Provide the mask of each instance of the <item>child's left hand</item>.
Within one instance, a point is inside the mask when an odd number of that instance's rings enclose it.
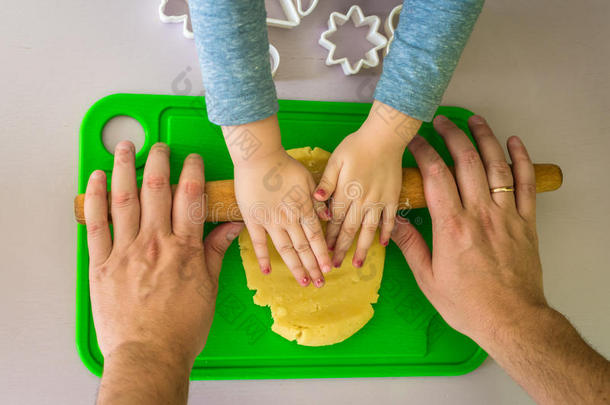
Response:
[[[402,180],[402,157],[406,146],[419,127],[420,121],[416,121],[376,101],[367,120],[360,129],[346,137],[335,150],[329,160],[322,178],[314,194],[315,199],[326,202],[332,195],[330,206],[332,217],[328,224],[326,238],[329,249],[334,251],[333,266],[340,266],[358,231],[362,226],[352,264],[356,267],[361,267],[372,244],[378,227],[381,223],[380,243],[387,247],[394,224]],[[399,123],[405,124],[405,120],[410,120],[408,135],[397,131]]]

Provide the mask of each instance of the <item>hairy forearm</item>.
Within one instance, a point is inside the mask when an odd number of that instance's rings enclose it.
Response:
[[[517,317],[509,324],[501,325],[486,336],[477,339],[484,349],[540,404],[580,404],[607,403],[610,399],[610,363],[588,345],[564,316],[549,307],[543,307],[530,310]]]
[[[255,160],[268,155],[282,149],[281,141],[281,137],[277,115],[275,114],[267,118],[241,125],[227,126],[222,126],[223,135],[233,162],[235,166],[250,160]]]
[[[115,405],[119,404],[186,404],[188,395],[189,374],[192,366],[189,360],[163,353],[156,352],[138,343],[121,346],[105,359],[104,371],[99,390],[97,405],[111,404]]]

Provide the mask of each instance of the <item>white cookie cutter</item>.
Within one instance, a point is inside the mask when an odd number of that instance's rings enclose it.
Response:
[[[268,26],[288,29],[292,29],[300,24],[301,18],[311,14],[318,4],[319,0],[310,0],[309,5],[305,10],[303,7],[303,0],[296,0],[296,6],[294,0],[278,0],[286,17],[285,19],[275,18],[267,18],[266,21]]]
[[[183,14],[167,14],[167,7],[169,2],[178,2],[186,4],[188,11],[188,4],[186,0],[161,0],[159,8],[159,14],[160,20],[164,23],[183,23],[183,34],[186,38],[193,39],[194,35],[191,28],[189,30],[189,24],[190,16],[188,12]]]
[[[271,44],[269,44],[269,51],[271,62],[271,73],[272,77],[274,77],[279,67],[280,61],[280,55],[276,47]]]
[[[188,5],[187,0],[161,0],[159,11],[160,20],[164,23],[183,23],[183,34],[186,38],[193,39],[194,37],[193,31],[189,29],[189,22],[190,16],[188,12],[184,14],[167,14],[168,3],[176,1],[187,4],[187,11],[188,9]],[[276,47],[269,43],[269,52],[271,63],[271,71],[272,77],[274,77],[279,67],[280,61],[280,56]],[[300,1],[298,0],[299,6],[300,8]],[[314,2],[310,3],[314,5]]]
[[[387,56],[390,50],[391,45],[394,40],[395,35],[395,31],[399,21],[400,14],[402,10],[403,5],[398,5],[392,9],[387,18],[385,22],[385,32],[388,38],[388,42],[386,47],[384,50],[384,56]]]
[[[352,75],[358,73],[363,68],[370,68],[379,65],[379,58],[378,51],[384,48],[387,44],[387,40],[385,36],[378,32],[380,24],[379,16],[371,15],[365,17],[361,8],[353,4],[345,15],[335,11],[330,14],[328,22],[328,30],[322,33],[318,43],[329,51],[327,58],[325,62],[327,66],[340,64],[345,75]],[[360,59],[353,67],[346,56],[335,60],[334,55],[337,46],[327,38],[338,31],[338,27],[344,25],[350,18],[356,28],[367,24],[370,28],[366,38],[374,47],[365,53],[365,57]]]
[[[300,24],[301,17],[295,5],[293,0],[279,0],[281,6],[287,19],[272,18],[268,17],[266,20],[267,25],[269,26],[281,28],[291,29],[295,27]]]
[[[318,4],[318,0],[310,0],[309,7],[305,10],[303,10],[302,0],[296,0],[296,3],[297,11],[301,17],[304,17],[310,14],[311,14]]]

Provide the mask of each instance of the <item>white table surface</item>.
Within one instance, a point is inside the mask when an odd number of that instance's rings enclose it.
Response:
[[[75,350],[75,227],[71,203],[76,190],[79,124],[91,103],[108,94],[118,92],[173,94],[172,81],[187,67],[193,95],[202,89],[194,43],[181,36],[181,26],[160,24],[157,14],[158,1],[66,1],[60,2],[2,2],[0,33],[0,188],[0,254],[2,265],[0,273],[0,397],[3,404],[93,403],[99,381],[84,368]],[[567,315],[588,341],[605,355],[610,355],[610,264],[608,200],[610,196],[610,73],[610,3],[606,0],[556,1],[488,0],[444,99],[444,105],[461,105],[486,116],[502,140],[514,134],[522,136],[536,162],[557,162],[564,169],[565,181],[560,191],[539,197],[538,214],[545,287],[549,303]],[[490,358],[476,371],[461,377],[192,382],[191,403],[298,403],[335,404],[339,403],[516,404],[531,403],[527,395]],[[325,50],[316,44],[331,9],[346,11],[350,2],[326,0],[292,32],[271,28],[270,37],[283,58],[276,80],[280,98],[320,100],[369,101],[378,70],[346,79],[338,67],[324,67]],[[382,1],[360,1],[365,13],[385,14],[400,0]]]

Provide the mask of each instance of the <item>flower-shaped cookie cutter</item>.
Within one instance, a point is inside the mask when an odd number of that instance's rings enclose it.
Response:
[[[358,73],[363,68],[370,68],[379,65],[379,58],[378,51],[384,48],[387,44],[387,40],[385,36],[378,32],[380,24],[380,18],[374,15],[364,16],[362,9],[356,5],[352,5],[346,14],[342,14],[336,11],[330,14],[328,22],[328,30],[323,32],[318,42],[323,47],[329,51],[327,58],[325,62],[327,66],[340,64],[345,75],[352,75]],[[347,57],[335,59],[334,54],[336,50],[336,45],[327,38],[337,32],[339,27],[344,25],[350,18],[356,28],[366,25],[370,27],[366,39],[375,46],[365,53],[364,58],[358,60],[355,65],[352,65]]]
[[[160,20],[164,23],[183,23],[183,34],[186,38],[193,39],[194,36],[190,22],[190,15],[188,11],[188,4],[187,0],[161,0],[159,11]],[[272,77],[275,76],[280,64],[280,56],[276,47],[269,43],[269,51]],[[171,13],[171,8],[176,6],[179,11],[176,13]]]
[[[386,47],[384,50],[384,56],[387,56],[390,50],[391,45],[394,40],[395,35],[395,31],[399,22],[400,14],[402,10],[403,5],[399,5],[394,7],[391,11],[386,19],[384,27],[386,34],[388,38],[388,42]]]

